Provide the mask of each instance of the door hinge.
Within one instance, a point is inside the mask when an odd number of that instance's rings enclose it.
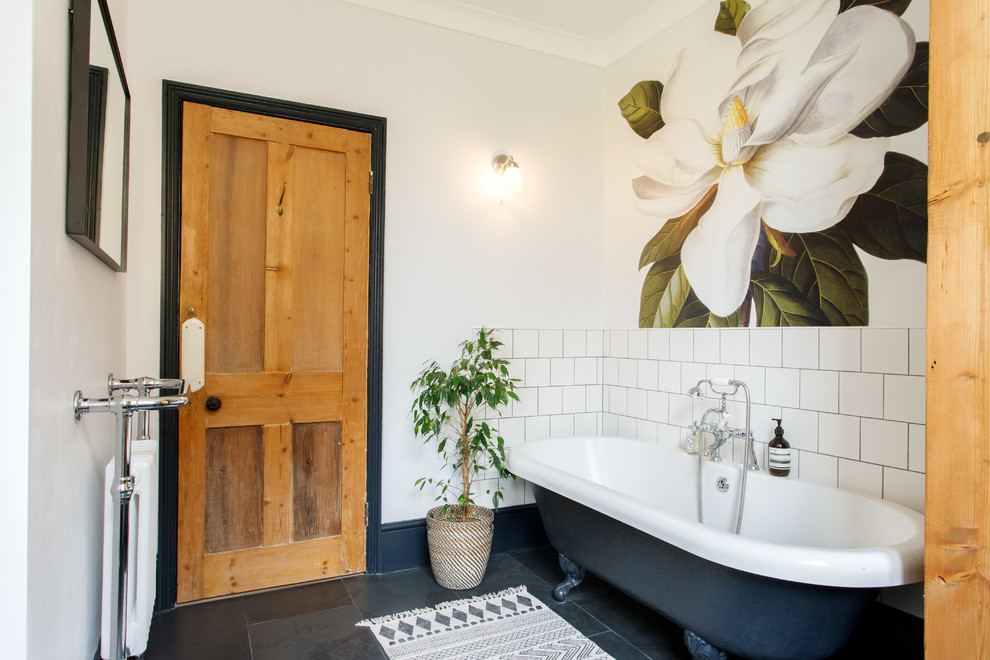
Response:
[[[369,177],[369,195],[372,195],[373,188],[374,172],[370,170]]]
[[[367,501],[365,501],[364,506],[364,525],[367,529],[369,522],[369,505]]]

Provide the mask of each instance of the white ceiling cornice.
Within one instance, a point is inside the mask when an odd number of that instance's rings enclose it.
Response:
[[[705,4],[707,0],[660,0],[644,13],[629,17],[625,24],[605,39],[596,39],[541,25],[509,15],[467,5],[451,0],[341,0],[349,3],[422,22],[557,56],[601,67],[608,66]],[[572,0],[569,4],[579,11],[582,3]]]

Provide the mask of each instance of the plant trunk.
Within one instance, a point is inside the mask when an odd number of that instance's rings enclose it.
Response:
[[[461,517],[462,522],[468,522],[470,510],[469,508],[471,483],[470,478],[470,446],[469,441],[465,433],[462,437],[463,454],[462,459],[463,500],[463,507]]]

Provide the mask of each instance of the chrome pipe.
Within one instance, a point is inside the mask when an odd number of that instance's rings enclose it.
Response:
[[[116,505],[117,515],[113,518],[111,547],[116,549],[115,562],[111,574],[111,592],[110,615],[112,623],[109,648],[114,657],[107,660],[122,660],[130,656],[126,644],[126,597],[128,581],[129,547],[129,508],[134,486],[134,480],[130,473],[130,460],[129,441],[131,432],[132,412],[122,410],[116,417],[116,424],[118,440],[113,480],[111,484],[111,497]]]
[[[184,379],[178,378],[144,378],[146,389],[155,389],[176,390],[181,393],[185,387],[185,383]]]
[[[116,379],[112,373],[108,375],[108,392],[111,396],[115,390],[135,390],[139,398],[146,398],[150,390],[176,390],[180,392],[185,388],[185,381],[180,378],[163,378],[143,377],[131,379]],[[138,440],[151,440],[150,420],[146,410],[139,408],[137,412],[136,425],[140,432]]]
[[[73,408],[74,418],[76,422],[80,421],[82,415],[91,412],[101,412],[106,413],[111,412],[111,399],[88,399],[83,397],[81,390],[76,390],[73,397]]]
[[[110,488],[110,494],[117,511],[112,524],[111,548],[116,548],[116,553],[112,555],[110,616],[112,624],[108,648],[112,649],[110,660],[123,660],[130,656],[126,644],[126,600],[128,577],[129,508],[134,489],[134,479],[130,473],[132,418],[135,413],[143,417],[140,423],[147,426],[146,412],[180,407],[188,403],[188,396],[168,396],[150,397],[146,396],[150,384],[153,388],[182,389],[183,383],[175,379],[115,379],[111,373],[108,377],[109,398],[103,399],[86,399],[78,389],[73,396],[74,419],[78,422],[83,414],[94,412],[114,413],[116,417],[115,430],[115,459],[114,476]],[[133,389],[144,395],[135,397],[124,392]]]
[[[721,404],[719,408],[711,408],[705,412],[701,419],[701,424],[692,422],[691,430],[695,435],[698,447],[698,521],[703,523],[702,482],[702,453],[712,461],[721,461],[719,450],[729,439],[739,437],[745,439],[743,466],[737,512],[735,534],[739,534],[741,530],[748,472],[759,470],[753,443],[754,439],[751,428],[751,399],[749,387],[742,381],[734,379],[715,378],[701,380],[693,387],[688,390],[688,395],[695,399],[702,398],[701,387],[707,383],[710,390],[721,397]],[[728,428],[728,415],[726,405],[726,397],[735,395],[742,387],[745,398],[745,426],[741,429]],[[715,437],[707,451],[702,452],[703,444],[701,433],[712,432]],[[713,413],[719,414],[719,422],[714,425],[706,423],[708,415]]]
[[[145,397],[141,398],[125,396],[121,403],[121,408],[126,411],[155,411],[176,408],[188,404],[188,397],[184,396],[173,396]]]

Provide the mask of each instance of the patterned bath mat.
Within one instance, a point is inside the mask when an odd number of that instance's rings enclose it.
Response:
[[[357,624],[371,629],[389,657],[394,660],[491,660],[537,658],[541,660],[564,659],[613,660],[610,656],[520,586],[484,596],[439,604],[434,609],[421,609],[363,621]]]

